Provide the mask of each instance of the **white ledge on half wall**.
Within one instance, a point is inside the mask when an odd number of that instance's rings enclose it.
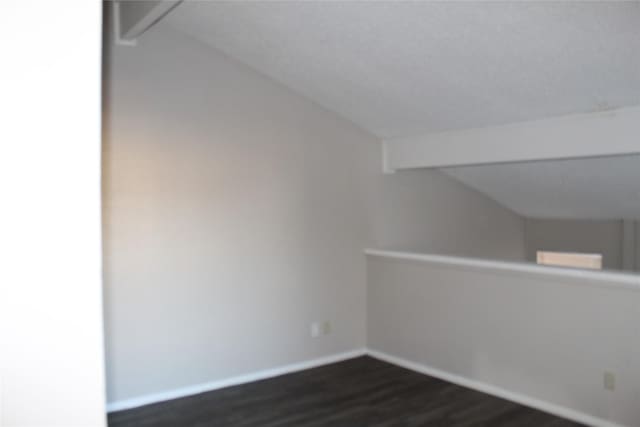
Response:
[[[507,273],[520,275],[525,274],[535,276],[547,276],[607,287],[619,287],[640,291],[640,275],[620,272],[583,270],[578,269],[543,266],[529,263],[489,260],[456,256],[374,249],[365,249],[365,254],[369,256],[421,262],[446,266],[462,269],[471,269]]]

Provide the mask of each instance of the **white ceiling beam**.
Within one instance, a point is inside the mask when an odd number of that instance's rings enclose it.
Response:
[[[183,1],[181,0],[116,0],[114,3],[114,17],[116,40],[117,44],[128,45],[135,45],[138,38],[179,4]]]
[[[602,112],[558,117],[547,119],[500,126],[443,132],[405,138],[389,139],[384,141],[384,165],[387,172],[404,169],[541,160],[588,157],[640,153],[640,106]]]

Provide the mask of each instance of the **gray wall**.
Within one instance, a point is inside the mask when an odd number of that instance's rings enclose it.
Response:
[[[635,243],[634,247],[635,253],[635,269],[636,271],[640,271],[640,221],[636,221],[635,224]]]
[[[376,141],[364,132],[276,84],[181,35],[159,27],[141,38],[136,48],[114,47],[107,72],[104,160],[104,232],[108,394],[109,402],[199,384],[364,347],[365,335],[365,265],[361,249],[368,244],[365,197],[360,195],[361,183],[373,168],[365,165],[378,149]],[[315,341],[308,336],[311,321],[331,320],[333,333]]]
[[[544,219],[526,219],[525,226],[526,253],[527,260],[536,263],[536,251],[541,250],[578,252],[591,253],[599,253],[603,255],[603,265],[605,269],[619,270],[640,271],[640,225],[638,221],[628,221],[626,230],[622,220],[566,220]],[[629,258],[625,266],[625,254]],[[625,241],[624,232],[629,234]]]
[[[364,347],[366,336],[366,267],[362,249],[373,246],[397,247],[469,254],[517,254],[523,248],[521,223],[501,208],[436,172],[415,171],[384,176],[381,172],[381,145],[373,137],[295,93],[183,35],[163,27],[161,23],[140,39],[136,48],[116,47],[108,55],[105,90],[104,187],[104,263],[108,399],[113,402],[219,380]],[[320,339],[309,338],[309,323],[318,320],[331,320],[333,333]]]
[[[518,397],[527,402],[550,404],[564,411],[576,411],[629,426],[640,426],[640,414],[637,397],[640,393],[640,342],[637,328],[640,297],[638,283],[622,285],[611,279],[590,279],[497,269],[368,256],[368,347],[394,357],[419,364],[432,370],[512,398]],[[604,371],[615,373],[616,389],[612,392],[603,389]]]
[[[622,221],[576,220],[532,219],[526,219],[526,244],[527,260],[536,263],[536,251],[540,250],[594,253],[599,253],[603,255],[603,267],[607,269],[622,269],[622,238],[623,234]]]
[[[524,224],[523,219],[482,194],[462,184],[439,171],[424,169],[398,172],[394,174],[381,177],[375,182],[375,188],[384,196],[378,198],[370,211],[373,221],[377,248],[430,253],[436,253],[483,258],[525,261]]]

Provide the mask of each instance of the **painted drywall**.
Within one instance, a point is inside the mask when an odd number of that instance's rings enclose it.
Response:
[[[637,183],[640,182],[640,155],[627,155],[557,160],[488,164],[442,169],[445,173],[471,188],[473,188],[523,217],[532,218],[594,220],[640,219],[640,196]]]
[[[359,190],[364,178],[357,175],[374,169],[358,164],[372,158],[379,149],[377,141],[364,132],[254,72],[187,37],[158,26],[139,40],[136,48],[112,47],[107,70],[105,126],[104,181],[105,288],[107,332],[108,396],[110,402],[190,386],[334,354],[365,346],[365,261],[360,251],[367,244],[366,199]],[[309,338],[310,322],[324,320],[332,322],[332,333],[319,339]]]
[[[104,385],[100,229],[100,133],[101,1],[78,0],[61,2],[15,0],[0,3],[0,47],[4,63],[0,83],[0,192],[2,199],[0,230],[0,402],[0,425],[10,427],[98,427],[106,425]]]
[[[122,34],[125,34],[129,32],[154,9],[162,3],[162,0],[128,0],[126,1],[120,2],[120,29]]]
[[[640,342],[637,325],[640,308],[640,282],[632,286],[620,286],[605,280],[574,278],[484,268],[369,256],[368,261],[368,348],[479,384],[536,401],[628,426],[640,425],[640,411],[636,398],[640,392]],[[615,391],[603,390],[604,371],[615,373]]]
[[[486,253],[483,246],[500,253],[523,253],[521,222],[490,201],[437,172],[420,171],[383,175],[379,141],[343,119],[214,50],[160,24],[139,39],[137,48],[111,46],[105,73],[104,216],[105,286],[107,333],[108,399],[112,404],[199,385],[363,348],[366,340],[366,264],[361,250],[367,246],[432,248],[463,253]],[[332,333],[320,339],[309,338],[309,323],[318,320],[332,321]],[[499,230],[505,222],[512,229],[513,237]]]
[[[640,271],[640,222],[636,222],[635,231],[635,267],[636,271]]]
[[[526,243],[527,260],[535,263],[537,250],[591,253],[603,254],[603,269],[621,270],[623,266],[623,226],[622,221],[602,221],[546,219],[526,219]]]
[[[636,267],[636,247],[637,249],[636,221],[630,220],[621,220],[622,225],[621,260],[622,269],[626,271],[635,271]]]
[[[476,191],[467,187],[437,170],[415,170],[380,176],[374,184],[375,196],[369,214],[372,218],[376,248],[435,253],[494,259],[525,261],[524,219]]]
[[[536,262],[536,251],[541,250],[591,253],[603,254],[603,265],[605,269],[617,270],[638,271],[638,265],[635,261],[638,257],[637,249],[640,245],[638,230],[638,221],[630,220],[587,220],[565,219],[538,219],[526,218],[525,224],[526,258],[528,262]]]

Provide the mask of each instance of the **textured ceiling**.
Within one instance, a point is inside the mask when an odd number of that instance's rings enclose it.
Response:
[[[530,218],[603,219],[640,219],[640,155],[614,157],[518,163],[448,168],[442,170],[464,184],[475,189],[522,216]]]
[[[640,2],[345,2],[254,2],[186,1],[167,17],[168,24],[242,61],[358,124],[380,137],[399,137],[428,132],[502,124],[573,113],[586,112],[640,104]]]

